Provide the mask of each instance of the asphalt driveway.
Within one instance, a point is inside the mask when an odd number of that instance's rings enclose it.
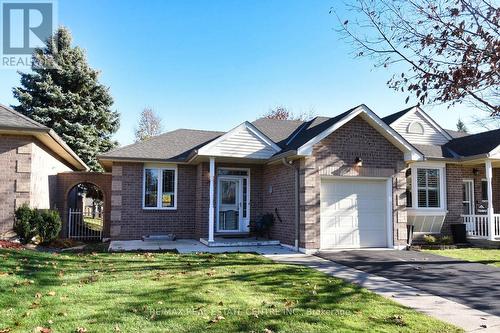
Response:
[[[317,255],[322,258],[369,273],[377,275],[465,305],[500,317],[500,269],[482,264],[469,262],[421,252],[389,250],[349,250],[351,251],[327,252],[321,252]]]

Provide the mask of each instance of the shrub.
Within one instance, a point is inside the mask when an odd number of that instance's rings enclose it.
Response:
[[[30,242],[34,237],[38,236],[41,242],[45,244],[52,241],[58,237],[62,225],[61,220],[57,211],[49,210],[42,210],[32,209],[27,205],[25,204],[18,208],[15,213],[16,219],[14,226],[14,230],[18,235],[23,243],[26,244]]]
[[[15,218],[14,230],[20,238],[22,243],[26,244],[31,241],[31,239],[37,235],[37,227],[33,219],[34,211],[26,204],[24,204],[16,210],[15,214]]]
[[[425,235],[424,234],[423,239],[425,243],[430,245],[435,244],[436,244],[437,240],[435,236],[431,235]]]
[[[453,240],[452,237],[448,236],[443,236],[440,240],[440,244],[445,245],[449,245],[453,244]]]
[[[38,211],[40,218],[37,218],[37,226],[38,234],[40,237],[43,244],[49,243],[57,238],[61,230],[62,223],[58,212],[53,210],[46,210],[42,211]]]

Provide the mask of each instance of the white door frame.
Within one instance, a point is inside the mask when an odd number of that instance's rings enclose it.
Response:
[[[464,187],[465,183],[469,183],[470,184],[469,191],[468,195],[470,196],[469,201],[469,208],[470,210],[469,215],[475,215],[475,195],[474,180],[472,179],[464,179],[462,180],[462,184]]]
[[[376,177],[342,176],[322,176],[320,180],[320,184],[323,179],[330,180],[347,180],[360,181],[364,180],[381,181],[385,181],[386,185],[386,225],[387,235],[386,233],[387,241],[387,248],[394,248],[394,236],[393,213],[393,194],[392,177]],[[320,236],[320,249],[322,248],[321,241],[321,233]],[[321,217],[320,219],[320,233],[321,231]],[[321,214],[321,207],[320,209],[320,216]],[[320,195],[321,198],[321,192]]]
[[[216,226],[215,228],[217,233],[235,233],[248,232],[249,228],[248,227],[250,220],[250,193],[251,195],[250,186],[250,170],[245,168],[238,168],[222,167],[217,170],[243,170],[247,171],[247,175],[223,175],[217,176],[217,194],[216,217]],[[223,180],[234,180],[238,181],[238,200],[237,204],[239,216],[238,222],[239,226],[237,230],[223,230],[219,229],[220,209],[221,204],[220,201],[220,188],[221,190],[220,182]],[[243,180],[246,179],[246,217],[243,217]]]

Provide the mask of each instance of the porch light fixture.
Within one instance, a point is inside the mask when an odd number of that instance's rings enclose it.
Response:
[[[360,167],[361,167],[363,162],[361,158],[360,157],[356,157],[354,163],[355,161],[355,166]]]
[[[473,174],[476,176],[478,176],[480,173],[479,169],[475,168],[473,168]]]

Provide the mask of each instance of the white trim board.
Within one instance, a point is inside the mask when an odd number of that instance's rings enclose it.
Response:
[[[344,117],[297,149],[297,155],[308,156],[312,154],[313,146],[359,115],[372,126],[389,141],[405,153],[405,160],[409,161],[422,160],[424,156],[395,130],[386,124],[372,111],[366,105],[360,105]]]

